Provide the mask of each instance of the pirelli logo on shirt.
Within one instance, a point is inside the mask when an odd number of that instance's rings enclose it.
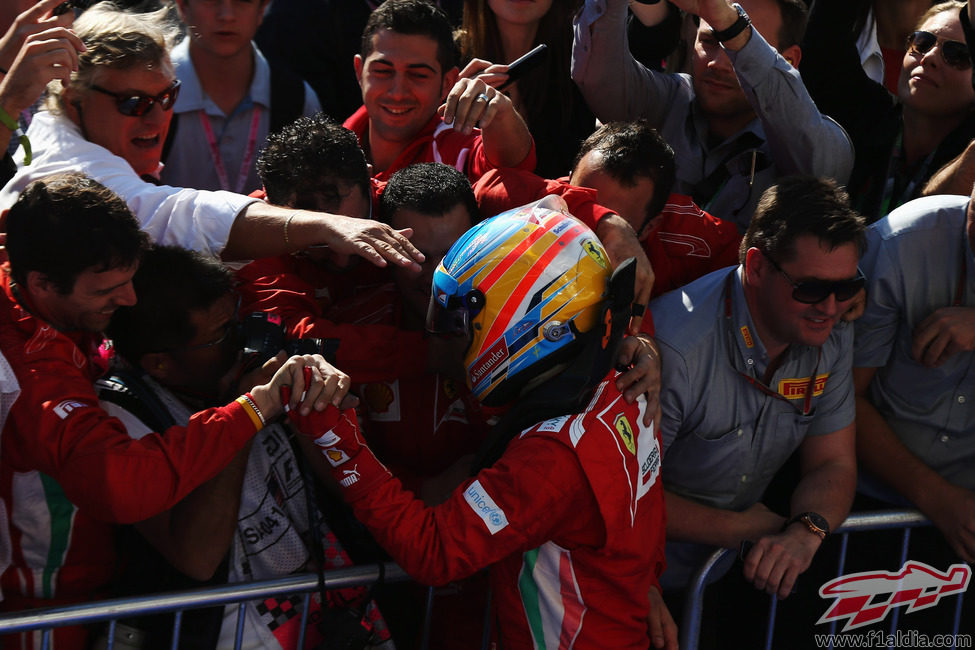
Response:
[[[743,340],[747,348],[754,348],[754,340],[751,334],[750,329],[746,326],[742,326],[740,329]]]
[[[780,380],[778,387],[778,392],[787,399],[801,399],[805,398],[806,389],[809,384],[810,378],[809,376],[802,378],[789,378]],[[824,391],[829,376],[829,372],[821,375],[817,375],[813,387],[813,396],[820,396]]]

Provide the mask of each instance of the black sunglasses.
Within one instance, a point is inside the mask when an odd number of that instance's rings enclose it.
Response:
[[[824,280],[808,280],[800,282],[796,282],[766,253],[762,250],[762,254],[766,257],[776,270],[782,274],[793,287],[792,297],[795,301],[805,304],[816,304],[825,300],[831,295],[835,295],[837,301],[841,302],[852,299],[865,285],[866,277],[858,267],[856,276],[851,279],[834,281]]]
[[[117,110],[123,115],[137,117],[146,114],[157,102],[164,112],[170,110],[174,104],[179,93],[180,81],[176,79],[172,85],[156,96],[152,96],[141,94],[116,93],[96,85],[90,85],[91,89],[115,98]]]
[[[939,49],[944,62],[955,69],[964,70],[971,68],[972,62],[967,43],[951,40],[940,40],[935,34],[925,31],[915,31],[908,37],[907,47],[910,54],[920,56],[926,54],[940,41]]]

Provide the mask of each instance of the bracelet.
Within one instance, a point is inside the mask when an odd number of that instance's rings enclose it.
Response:
[[[249,393],[246,393],[235,400],[235,401],[243,406],[245,411],[248,415],[257,430],[264,428],[265,424],[264,418],[258,406]]]
[[[12,132],[16,132],[19,128],[18,122],[12,117],[7,112],[1,105],[0,107],[0,124],[11,130]],[[25,166],[30,165],[32,158],[32,150],[30,142],[26,134],[22,133],[19,137],[19,141],[25,152],[24,163]]]
[[[287,248],[290,248],[289,229],[290,224],[295,217],[299,213],[296,211],[289,216],[284,225],[284,240]]]

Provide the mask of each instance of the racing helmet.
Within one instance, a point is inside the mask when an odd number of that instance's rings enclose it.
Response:
[[[587,332],[606,329],[604,304],[611,272],[608,256],[593,231],[570,215],[562,198],[553,195],[478,223],[453,245],[435,271],[426,328],[432,332],[468,335],[470,342],[464,357],[467,384],[477,399],[487,406],[501,406],[515,399],[528,381],[572,356]]]

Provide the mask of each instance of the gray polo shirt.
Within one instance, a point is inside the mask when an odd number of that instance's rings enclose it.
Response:
[[[770,361],[749,313],[742,286],[742,266],[716,271],[678,290],[665,294],[650,303],[663,365],[661,398],[663,452],[662,475],[666,490],[710,507],[741,511],[758,502],[773,476],[806,436],[831,434],[854,421],[854,396],[851,371],[853,330],[843,323],[836,325],[823,347],[791,346],[768,386],[789,399],[781,401],[751,384],[742,374],[759,382]],[[666,588],[681,586],[712,548],[697,544],[667,542],[668,566],[663,583]],[[815,379],[808,414],[804,415],[806,391],[813,375]]]
[[[754,29],[748,43],[737,52],[726,50],[742,88],[757,118],[722,143],[709,143],[706,119],[697,108],[691,76],[650,71],[630,55],[625,24],[627,13],[627,0],[587,0],[574,22],[572,76],[594,114],[603,122],[647,118],[673,148],[678,176],[673,191],[694,196],[701,207],[718,217],[735,222],[741,232],[745,231],[762,192],[782,176],[799,173],[830,177],[844,184],[852,171],[854,151],[843,127],[820,113],[807,91],[798,72]],[[717,170],[723,166],[728,170],[726,176]]]
[[[965,236],[965,213],[969,198],[957,196],[937,196],[918,199],[903,205],[868,229],[868,248],[861,265],[869,280],[866,313],[856,323],[854,366],[879,368],[870,387],[869,398],[908,449],[952,483],[975,491],[975,353],[966,352],[953,355],[937,368],[925,368],[911,357],[913,330],[935,310],[952,305],[961,285],[961,305],[975,309],[975,259]],[[964,270],[964,283],[959,281]]]

